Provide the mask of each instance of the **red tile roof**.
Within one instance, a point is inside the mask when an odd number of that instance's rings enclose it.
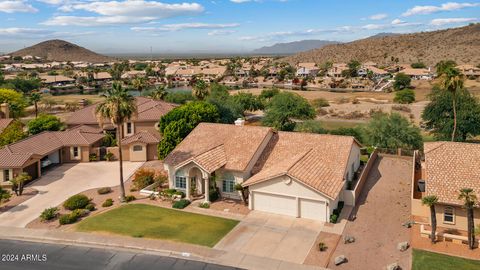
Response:
[[[128,137],[123,138],[122,141],[123,144],[129,144],[137,142],[139,142],[147,144],[158,144],[160,141],[160,137],[148,131],[143,130],[143,131],[138,132]]]
[[[4,129],[10,125],[10,123],[15,119],[9,118],[5,119],[0,119],[0,133],[2,133]]]

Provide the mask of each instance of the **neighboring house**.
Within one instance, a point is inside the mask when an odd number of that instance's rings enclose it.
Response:
[[[330,77],[337,78],[342,77],[342,73],[343,71],[348,69],[348,65],[344,63],[334,63],[331,68],[327,71],[327,75]]]
[[[479,78],[480,76],[480,67],[476,67],[472,65],[467,64],[465,65],[460,65],[455,68],[459,69],[465,76],[475,78]]]
[[[39,77],[44,85],[66,85],[75,83],[76,80],[73,78],[68,77],[61,75],[39,75]]]
[[[268,127],[244,126],[238,121],[239,125],[200,123],[164,160],[164,165],[169,174],[169,187],[185,191],[187,198],[204,194],[205,201],[209,201],[208,187],[214,185],[220,189],[221,196],[234,199],[240,199],[240,193],[234,188],[238,183],[249,189],[249,208],[262,211],[323,221],[327,221],[339,202],[343,200],[343,192],[346,188],[347,182],[352,180],[360,165],[360,145],[353,137],[290,132],[277,132]]]
[[[298,66],[298,68],[296,72],[296,75],[300,77],[304,77],[311,76],[315,77],[318,73],[320,69],[319,69],[315,63],[300,63],[296,66]]]
[[[84,126],[78,126],[76,128],[64,131],[44,132],[5,146],[0,149],[0,185],[8,185],[10,180],[23,172],[29,173],[33,180],[41,176],[43,172],[53,165],[71,162],[89,162],[90,154],[97,154],[98,149],[104,136],[102,130]]]
[[[443,241],[451,241],[459,243],[467,243],[466,230],[467,232],[467,214],[462,201],[458,199],[460,189],[467,188],[472,188],[479,199],[480,197],[480,167],[478,166],[480,158],[480,144],[449,142],[433,142],[424,144],[424,159],[417,152],[414,157],[414,172],[412,182],[412,215],[414,220],[422,225],[420,229],[422,237],[428,237],[431,231],[430,228],[424,227],[430,225],[430,211],[428,206],[422,206],[421,199],[426,196],[434,195],[438,197],[438,203],[435,207],[436,211],[438,240]],[[474,210],[475,224],[480,224],[480,210],[478,207]]]
[[[411,77],[412,79],[417,80],[429,80],[433,79],[433,74],[430,69],[420,68],[406,68],[402,70],[401,69],[400,73],[403,73]]]
[[[177,106],[163,101],[159,101],[143,97],[136,97],[137,115],[123,126],[123,133],[121,137],[125,141],[121,141],[131,146],[127,151],[124,147],[124,154],[125,160],[130,160],[129,157],[134,157],[134,161],[143,161],[157,159],[157,152],[153,150],[160,140],[160,135],[158,129],[158,123],[160,118]],[[100,128],[95,112],[97,104],[93,104],[76,111],[65,121],[69,129],[79,125],[89,126],[95,128]],[[104,119],[105,126],[102,127],[104,131],[112,134],[116,134],[116,128],[112,126],[109,119]]]

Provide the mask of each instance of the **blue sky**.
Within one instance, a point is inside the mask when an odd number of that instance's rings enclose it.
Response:
[[[28,46],[40,41],[56,38],[70,41],[102,53],[148,53],[151,46],[154,53],[199,52],[245,52],[262,46],[305,39],[318,39],[342,41],[349,41],[370,36],[382,32],[394,32],[401,33],[433,30],[466,25],[480,20],[480,1],[461,2],[394,0],[351,0],[347,1],[323,0],[144,0],[0,0],[0,52],[7,52]]]

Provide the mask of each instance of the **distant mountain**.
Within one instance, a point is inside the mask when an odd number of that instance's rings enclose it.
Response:
[[[26,48],[11,53],[8,55],[17,56],[21,56],[23,57],[28,55],[33,56],[39,57],[45,60],[54,61],[79,61],[96,63],[101,62],[106,62],[114,60],[113,58],[98,54],[85,48],[79,46],[66,41],[60,40],[48,40]]]
[[[455,61],[460,64],[468,63],[477,65],[480,61],[480,24],[477,23],[462,27],[428,32],[422,32],[380,37],[371,37],[347,43],[332,45],[328,45],[321,48],[300,53],[284,58],[278,61],[285,61],[294,64],[301,62],[310,62],[323,63],[327,61],[332,61],[338,63],[346,63],[353,59],[363,62],[368,61],[372,61],[381,65],[390,63],[392,57],[398,59],[400,63],[411,63],[420,61],[431,67],[441,60],[450,59]]]
[[[339,44],[340,42],[331,41],[323,40],[301,40],[303,41],[298,41],[286,43],[278,43],[271,46],[268,46],[253,50],[252,53],[255,54],[274,55],[272,54],[283,55],[293,54],[310,50],[320,48],[327,45],[334,44]]]
[[[386,37],[399,35],[401,34],[395,33],[382,32],[380,33],[379,33],[369,37],[370,38],[377,38]]]

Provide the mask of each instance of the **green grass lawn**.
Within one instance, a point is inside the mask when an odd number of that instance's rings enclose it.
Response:
[[[449,256],[441,254],[420,250],[413,249],[413,253],[412,266],[412,270],[448,270],[452,269],[465,270],[476,270],[480,269],[480,261],[471,260],[465,259],[458,257]]]
[[[153,238],[184,242],[212,247],[237,225],[239,221],[209,216],[142,204],[130,204],[112,210],[83,220],[75,227],[79,231],[89,231],[106,232],[137,237]]]

